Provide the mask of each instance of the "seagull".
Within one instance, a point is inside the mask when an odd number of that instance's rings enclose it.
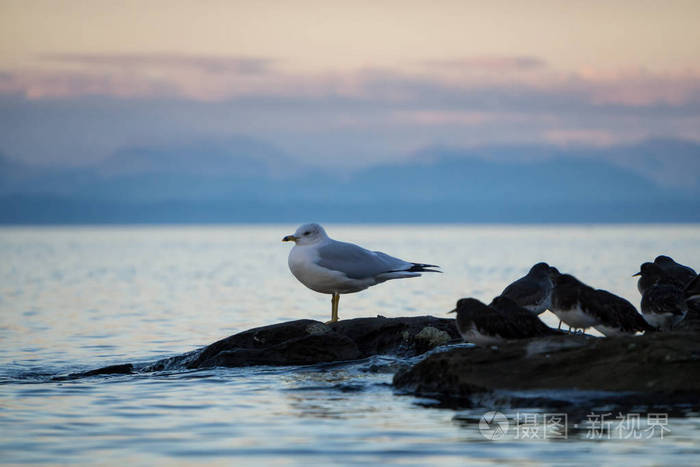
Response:
[[[508,285],[500,295],[507,297],[534,314],[539,314],[548,309],[551,305],[551,296],[553,285],[553,269],[547,263],[541,262],[534,265],[525,276]]]
[[[388,280],[421,276],[421,272],[442,272],[429,268],[439,268],[439,266],[405,261],[378,251],[371,251],[354,244],[334,240],[329,237],[323,227],[315,223],[309,223],[299,227],[294,234],[285,236],[283,242],[292,241],[296,243],[289,253],[288,264],[291,272],[302,284],[314,291],[332,295],[332,310],[330,323],[338,322],[338,306],[340,295],[358,292]]]
[[[528,321],[530,325],[520,326],[521,322],[519,318],[513,316],[507,312],[502,312],[474,298],[463,298],[457,301],[456,308],[448,313],[457,313],[456,321],[457,329],[464,340],[480,346],[488,346],[501,344],[509,340],[522,339],[541,336],[549,334],[541,329],[531,326],[532,322]],[[528,311],[524,310],[532,318],[539,320]],[[519,306],[511,301],[514,306]]]

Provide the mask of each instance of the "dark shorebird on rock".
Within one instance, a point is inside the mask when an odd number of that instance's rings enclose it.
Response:
[[[668,278],[672,279],[675,282],[684,287],[688,285],[691,281],[697,277],[696,271],[689,267],[675,262],[671,257],[660,255],[655,258],[654,264],[658,265]]]
[[[658,282],[675,285],[683,290],[692,281],[698,276],[693,269],[687,266],[677,263],[670,257],[661,255],[656,257],[653,263],[646,262],[640,267],[640,271],[633,276],[640,276],[637,284],[640,294],[644,295],[646,289]]]
[[[611,337],[623,335],[633,335],[639,332],[652,331],[654,328],[648,324],[629,301],[605,290],[598,289],[584,292],[582,301],[585,309],[589,309],[593,314],[597,315],[599,323],[593,327],[607,337]]]
[[[583,283],[573,276],[569,274],[559,274],[555,276],[551,302],[551,310],[558,318],[572,329],[579,329],[584,330],[595,325],[600,323],[598,316],[582,304],[582,299],[584,295],[592,293],[595,289]]]
[[[686,300],[689,304],[692,301],[696,302],[700,302],[700,274],[692,280],[687,284],[684,291]]]
[[[566,324],[575,329],[585,329],[592,326],[606,337],[611,337],[623,335],[631,335],[641,332],[649,331],[653,329],[637,311],[635,307],[627,300],[608,291],[594,288],[580,281],[570,274],[560,274],[555,277],[555,285],[552,295],[552,312],[560,318]]]
[[[553,287],[553,271],[547,263],[541,262],[534,265],[526,275],[507,286],[500,295],[509,298],[532,313],[539,314],[550,308],[551,302],[551,295]]]
[[[674,279],[665,273],[662,267],[655,263],[645,263],[641,265],[640,271],[634,275],[640,276],[638,287],[642,293],[641,310],[645,319],[651,326],[663,330],[669,330],[681,322],[686,315],[688,310],[684,288]]]
[[[684,319],[687,313],[688,308],[683,291],[675,285],[664,283],[658,283],[648,289],[645,293],[642,298],[641,306],[644,317],[649,324],[657,328],[664,330],[670,330]]]
[[[534,313],[519,305],[508,297],[502,296],[498,296],[493,299],[489,306],[504,315],[512,325],[516,326],[519,330],[530,337],[551,335],[559,333],[545,324]]]
[[[531,323],[526,326],[521,327],[523,318],[510,316],[506,313],[497,310],[474,298],[463,298],[458,301],[455,309],[449,312],[457,312],[456,322],[457,329],[465,341],[481,346],[497,345],[509,340],[522,339],[547,335],[549,332],[536,329]],[[547,328],[553,333],[556,331]],[[532,319],[537,317],[531,315]]]
[[[655,284],[659,282],[663,279],[668,283],[669,279],[666,275],[661,267],[655,263],[645,262],[640,267],[640,271],[634,274],[633,277],[639,277],[637,284],[638,291],[643,296],[646,291]]]
[[[692,319],[696,321],[700,320],[700,280],[698,275],[695,270],[690,267],[678,263],[668,256],[658,256],[654,261],[665,273],[667,278],[671,279],[683,288],[689,316],[687,318]]]

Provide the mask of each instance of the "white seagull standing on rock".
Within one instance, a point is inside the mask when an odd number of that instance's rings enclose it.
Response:
[[[408,262],[377,251],[371,251],[351,243],[341,242],[329,238],[324,229],[319,224],[311,223],[300,226],[293,235],[287,235],[281,241],[295,241],[295,246],[291,249],[288,259],[290,271],[305,286],[319,293],[332,294],[332,315],[329,323],[338,321],[338,306],[340,294],[354,293],[388,280],[421,276],[420,272],[441,272],[429,268],[440,267],[434,265]]]

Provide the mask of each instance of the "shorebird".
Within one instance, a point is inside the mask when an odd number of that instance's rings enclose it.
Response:
[[[388,280],[421,276],[421,272],[441,272],[433,269],[440,266],[427,264],[408,262],[378,251],[371,251],[351,243],[342,242],[331,239],[319,224],[311,223],[300,226],[294,234],[285,236],[283,242],[292,241],[296,243],[289,253],[288,264],[291,272],[303,285],[317,292],[332,295],[330,323],[338,321],[338,307],[340,294],[355,293]]]
[[[635,276],[640,276],[638,287],[642,293],[641,310],[645,320],[653,327],[663,330],[669,330],[682,321],[688,311],[686,300],[686,293],[683,287],[670,276],[665,273],[662,267],[655,263],[643,263]]]
[[[595,290],[593,288],[583,283],[570,274],[558,274],[554,280],[554,287],[552,292],[551,305],[550,309],[561,321],[565,323],[571,328],[584,330],[599,323],[598,317],[582,304],[582,296]]]
[[[700,300],[700,275],[698,275],[686,285],[685,290],[684,289],[685,294],[686,302],[690,303],[692,301],[696,301]]]
[[[645,262],[640,267],[640,271],[634,274],[633,277],[639,277],[637,284],[637,287],[642,297],[649,288],[663,279],[667,282],[670,280],[666,275],[663,269],[658,264],[649,262]]]
[[[685,298],[689,313],[696,319],[700,316],[700,282],[699,277],[695,270],[688,266],[683,265],[676,262],[670,257],[661,255],[657,257],[654,262],[660,266],[665,272],[667,276],[672,278],[678,284],[682,285],[685,293]]]
[[[489,306],[499,312],[507,318],[511,324],[515,326],[525,334],[532,337],[539,336],[558,334],[555,330],[549,327],[530,311],[519,305],[510,298],[503,296],[498,296],[493,299]]]
[[[541,262],[534,265],[526,275],[510,284],[499,294],[509,298],[532,313],[539,314],[551,307],[551,295],[553,287],[553,269],[546,262]]]
[[[646,289],[657,282],[661,282],[675,285],[680,288],[685,288],[697,275],[693,269],[675,262],[671,257],[661,255],[656,257],[653,263],[646,262],[642,264],[638,273],[633,276],[640,276],[637,286],[639,291],[643,295]]]
[[[448,313],[457,313],[456,322],[458,331],[465,341],[481,346],[497,345],[509,340],[521,339],[546,335],[542,330],[533,330],[532,326],[518,327],[519,320],[493,308],[474,298],[463,298],[457,301],[456,308]],[[532,318],[537,318],[531,315]]]
[[[671,257],[663,255],[655,257],[654,264],[658,265],[665,274],[675,282],[684,287],[690,283],[698,274],[690,267],[675,262]]]
[[[651,325],[662,330],[670,330],[684,319],[688,311],[688,307],[686,301],[683,290],[672,284],[664,283],[657,283],[648,289],[642,297],[641,307],[645,320]]]
[[[596,315],[599,322],[593,326],[597,330],[607,337],[626,335],[633,335],[639,332],[644,332],[654,330],[637,311],[635,307],[627,300],[605,290],[598,289],[591,291],[584,291],[582,298],[582,305],[584,309],[590,310],[590,313]]]

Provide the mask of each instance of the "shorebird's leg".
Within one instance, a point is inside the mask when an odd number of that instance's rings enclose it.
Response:
[[[332,314],[331,319],[330,321],[325,324],[328,324],[333,323],[338,321],[338,307],[340,295],[337,293],[333,293],[332,298]]]
[[[559,320],[558,330],[561,330],[561,326],[562,322],[563,321]]]

